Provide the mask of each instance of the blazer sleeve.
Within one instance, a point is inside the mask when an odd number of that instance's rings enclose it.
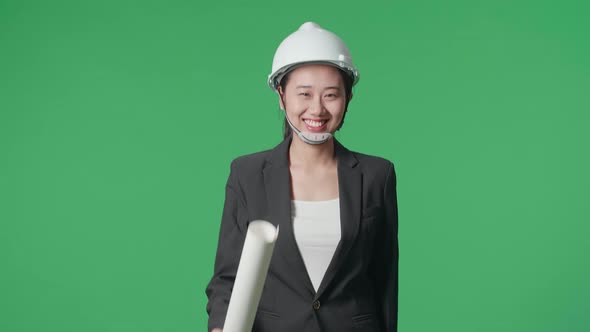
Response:
[[[206,289],[206,295],[208,296],[207,311],[209,315],[208,328],[208,332],[215,328],[223,328],[231,293],[232,291],[243,246],[247,227],[247,218],[245,218],[245,207],[244,200],[241,194],[235,162],[232,162],[230,174],[227,182],[225,194],[225,201],[223,210],[213,276]]]
[[[381,311],[380,314],[384,332],[397,332],[398,310],[398,260],[399,256],[398,235],[398,216],[396,186],[396,177],[393,164],[390,163],[384,187],[384,210],[382,215],[381,230],[376,241],[373,259],[370,267],[378,303],[377,304]]]

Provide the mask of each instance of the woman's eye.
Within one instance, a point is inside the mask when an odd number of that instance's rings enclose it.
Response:
[[[299,94],[299,95],[304,96],[309,96],[310,94],[306,92],[302,92],[300,93]]]

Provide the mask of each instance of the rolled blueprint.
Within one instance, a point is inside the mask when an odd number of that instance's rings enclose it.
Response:
[[[249,223],[248,229],[243,248],[225,321],[223,331],[226,332],[251,332],[255,316],[262,292],[275,243],[278,236],[278,229],[268,221],[261,220],[257,220]]]

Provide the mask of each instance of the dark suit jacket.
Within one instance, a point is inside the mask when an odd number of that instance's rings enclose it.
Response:
[[[213,277],[205,290],[208,296],[209,330],[223,325],[249,221],[262,219],[281,226],[252,332],[297,332],[336,331],[393,332],[397,330],[398,263],[396,180],[393,164],[387,160],[350,151],[335,140],[335,154],[337,158],[341,220],[341,239],[317,292],[311,283],[294,237],[291,216],[290,178],[288,156],[290,139],[286,139],[274,149],[241,157],[233,161],[226,189],[226,194]]]

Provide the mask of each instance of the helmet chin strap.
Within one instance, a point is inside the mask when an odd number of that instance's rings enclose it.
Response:
[[[291,128],[299,137],[303,141],[308,144],[317,145],[322,144],[328,141],[333,135],[329,133],[319,133],[303,132],[297,129],[290,121],[284,109],[285,117],[288,123]]]

